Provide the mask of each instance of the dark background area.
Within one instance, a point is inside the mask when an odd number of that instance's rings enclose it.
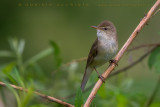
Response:
[[[70,61],[76,59],[87,56],[91,46],[93,42],[96,38],[96,31],[89,26],[98,25],[101,21],[105,20],[109,20],[113,22],[117,29],[118,34],[119,50],[125,42],[133,31],[140,21],[148,11],[155,2],[157,0],[93,0],[82,0],[84,1],[76,0],[70,0],[66,1],[62,0],[20,0],[13,1],[11,0],[1,0],[0,7],[0,50],[8,50],[10,49],[8,41],[9,38],[14,37],[20,39],[24,39],[26,44],[23,55],[23,59],[24,61],[40,52],[46,48],[50,47],[49,42],[51,40],[55,41],[59,45],[62,59],[62,62],[65,63]],[[139,64],[131,69],[130,68],[126,74],[126,78],[132,78],[134,82],[133,91],[141,92],[149,95],[150,90],[152,90],[155,85],[157,78],[157,74],[149,69],[147,63],[147,58]],[[160,41],[160,14],[158,13],[157,15],[152,17],[147,26],[146,25],[132,44],[131,48],[142,44],[157,43]],[[129,64],[140,57],[144,53],[148,50],[146,48],[131,52],[127,52],[119,63],[119,66],[115,69],[119,69]],[[51,55],[43,59],[38,62],[44,72],[49,72],[54,71],[53,60]],[[77,70],[79,77],[81,78],[84,72],[86,62],[82,62]],[[0,57],[0,64],[8,63],[9,59]],[[77,84],[76,87],[80,87],[81,79],[78,79],[78,82],[72,84]],[[104,71],[108,65],[103,65],[105,66],[99,68],[100,71]],[[109,80],[109,84],[117,80],[114,78]],[[59,84],[66,84],[61,81]]]

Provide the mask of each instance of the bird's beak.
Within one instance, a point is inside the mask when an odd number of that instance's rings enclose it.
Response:
[[[98,27],[96,26],[90,26],[93,27],[91,28],[98,29]]]

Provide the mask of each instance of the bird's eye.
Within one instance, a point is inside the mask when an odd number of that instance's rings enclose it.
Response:
[[[107,28],[104,28],[104,30],[107,30]]]

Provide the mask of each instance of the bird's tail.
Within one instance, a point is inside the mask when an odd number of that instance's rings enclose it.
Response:
[[[91,67],[87,67],[83,76],[83,79],[81,83],[81,88],[83,92],[84,90],[84,89],[86,85],[90,75],[91,75],[91,74],[93,70]]]

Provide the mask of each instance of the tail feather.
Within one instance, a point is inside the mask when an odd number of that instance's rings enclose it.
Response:
[[[81,83],[81,88],[83,92],[84,90],[86,85],[90,75],[91,75],[91,74],[93,70],[91,67],[87,67],[84,74],[83,79]]]

